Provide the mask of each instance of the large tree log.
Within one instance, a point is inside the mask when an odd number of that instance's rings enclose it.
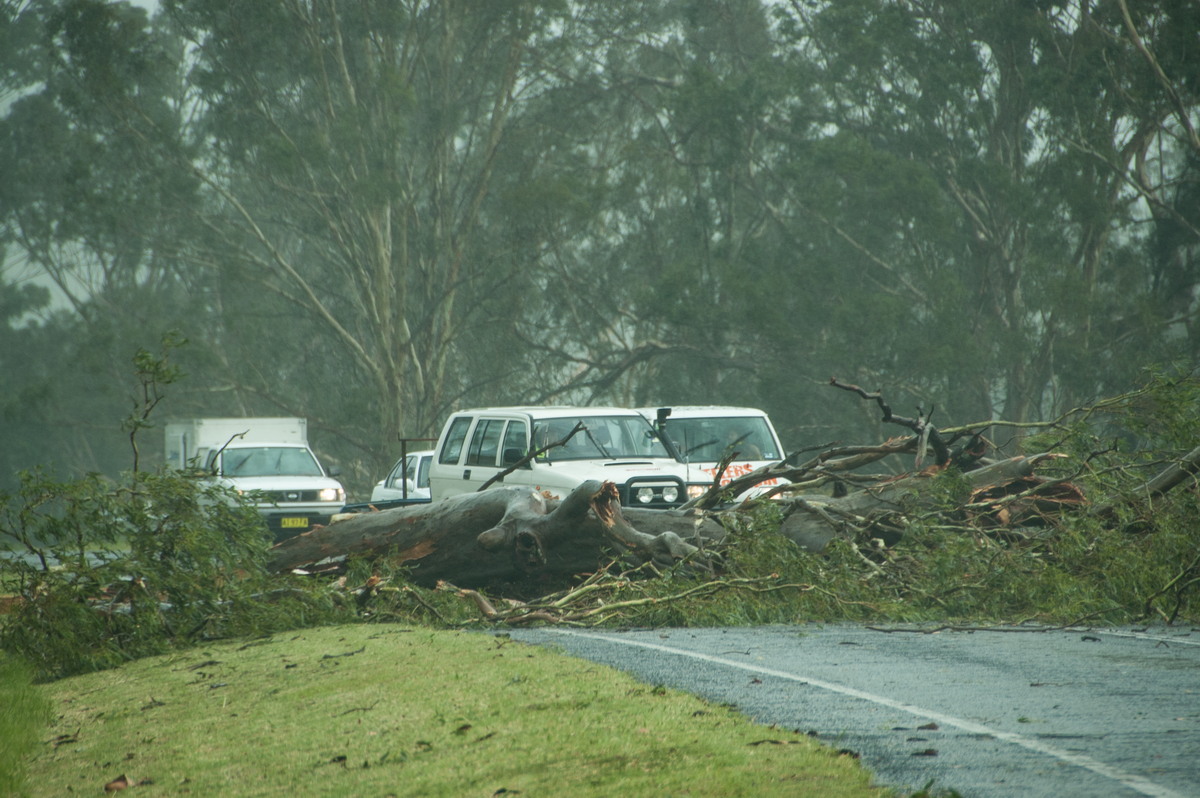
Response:
[[[593,570],[614,555],[630,558],[636,564],[652,562],[663,568],[688,558],[701,567],[707,566],[701,548],[706,541],[723,538],[724,530],[716,522],[699,515],[620,508],[616,487],[610,482],[588,481],[560,502],[528,488],[504,487],[452,497],[443,501],[358,515],[280,542],[272,550],[268,568],[273,571],[336,569],[348,556],[388,556],[393,562],[410,564],[414,583],[432,585],[444,579],[464,587],[501,583],[528,583],[531,587]]]
[[[504,487],[453,497],[444,501],[361,514],[276,544],[267,567],[275,572],[338,570],[350,556],[388,557],[393,563],[410,564],[412,581],[431,586],[444,579],[464,587],[495,585],[545,591],[594,570],[616,555],[632,565],[650,563],[666,568],[686,559],[699,568],[709,567],[708,548],[727,537],[720,515],[699,510],[663,511],[621,507],[615,485],[590,480],[561,501],[528,488]],[[780,532],[804,549],[821,553],[833,538],[879,538],[891,546],[901,538],[913,513],[928,512],[945,500],[935,479],[945,468],[935,466],[925,471],[882,481],[844,496],[793,496],[777,499],[786,510]],[[962,474],[968,499],[950,511],[977,528],[1005,529],[1038,523],[1041,516],[1084,501],[1076,487],[1033,474],[1036,464],[1057,455],[1042,454],[1005,460]],[[854,465],[895,451],[899,442],[876,447],[851,447],[832,451],[842,457],[819,457],[797,470],[837,472],[843,463]],[[781,464],[759,470],[767,473],[787,467]]]

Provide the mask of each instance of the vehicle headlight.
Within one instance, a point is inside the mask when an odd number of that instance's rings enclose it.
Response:
[[[679,494],[678,488],[671,486],[669,486],[663,489],[662,494],[664,501],[671,503],[675,502],[678,498]]]
[[[319,501],[326,502],[344,501],[344,489],[327,488],[321,490],[318,495]]]
[[[644,504],[648,504],[652,502],[654,498],[654,489],[647,487],[642,487],[637,490],[636,497],[638,501]]]
[[[708,486],[700,484],[688,484],[687,489],[688,499],[695,499],[701,497],[706,493]]]

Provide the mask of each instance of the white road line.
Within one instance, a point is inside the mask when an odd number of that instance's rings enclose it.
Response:
[[[1090,633],[1160,642],[1169,645],[1183,645],[1200,646],[1200,639],[1185,639],[1181,636],[1175,636],[1171,637],[1158,635],[1154,635],[1138,632],[1125,632],[1113,630],[1074,628],[1066,631]]]
[[[899,710],[977,735],[986,735],[1057,759],[1118,782],[1143,795],[1155,798],[1185,798],[1181,794],[1134,774],[1128,773],[1087,756],[1064,750],[1025,736],[999,730],[977,723],[820,679],[752,665],[701,653],[678,649],[653,643],[564,629],[547,629],[555,634],[593,639],[666,653],[805,684]]]

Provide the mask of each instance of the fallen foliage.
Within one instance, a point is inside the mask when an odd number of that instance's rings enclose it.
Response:
[[[427,547],[367,547],[338,554],[320,574],[270,573],[274,558],[251,510],[202,500],[179,475],[138,475],[128,484],[54,482],[32,472],[18,495],[1,497],[0,521],[20,556],[4,569],[0,645],[33,663],[41,680],[91,670],[213,639],[355,620],[394,620],[444,627],[546,623],[577,625],[732,625],[815,620],[1090,623],[1197,621],[1200,580],[1200,490],[1197,483],[1200,385],[1191,377],[1172,381],[1157,379],[1141,390],[1038,424],[1007,425],[993,422],[933,430],[926,413],[914,433],[869,446],[827,445],[809,456],[771,466],[720,487],[686,513],[668,515],[619,507],[601,483],[560,502],[568,508],[552,534],[532,534],[528,525],[553,514],[557,500],[544,497],[524,504],[518,523],[507,525],[503,488],[471,504],[487,510],[465,538],[478,547],[444,563],[494,556],[497,565],[479,581],[459,579],[453,569],[433,570]],[[767,497],[730,505],[754,480],[787,474],[792,483]],[[992,437],[1003,430],[1019,434],[1025,454],[988,459]],[[931,464],[923,457],[931,439],[940,441]],[[592,532],[581,545],[574,521]]]

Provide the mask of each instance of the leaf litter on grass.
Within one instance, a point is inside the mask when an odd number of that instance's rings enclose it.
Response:
[[[801,789],[831,796],[881,796],[864,769],[796,732],[766,731],[729,707],[717,707],[685,694],[644,685],[615,670],[489,635],[384,625],[357,625],[302,630],[262,640],[218,642],[192,651],[137,661],[117,669],[60,680],[42,687],[55,706],[56,718],[30,768],[31,796],[97,792],[120,776],[143,794],[322,795],[488,795],[499,794],[600,796],[613,794],[790,795]],[[71,745],[54,746],[50,739],[74,733]],[[766,737],[788,745],[762,745]]]

